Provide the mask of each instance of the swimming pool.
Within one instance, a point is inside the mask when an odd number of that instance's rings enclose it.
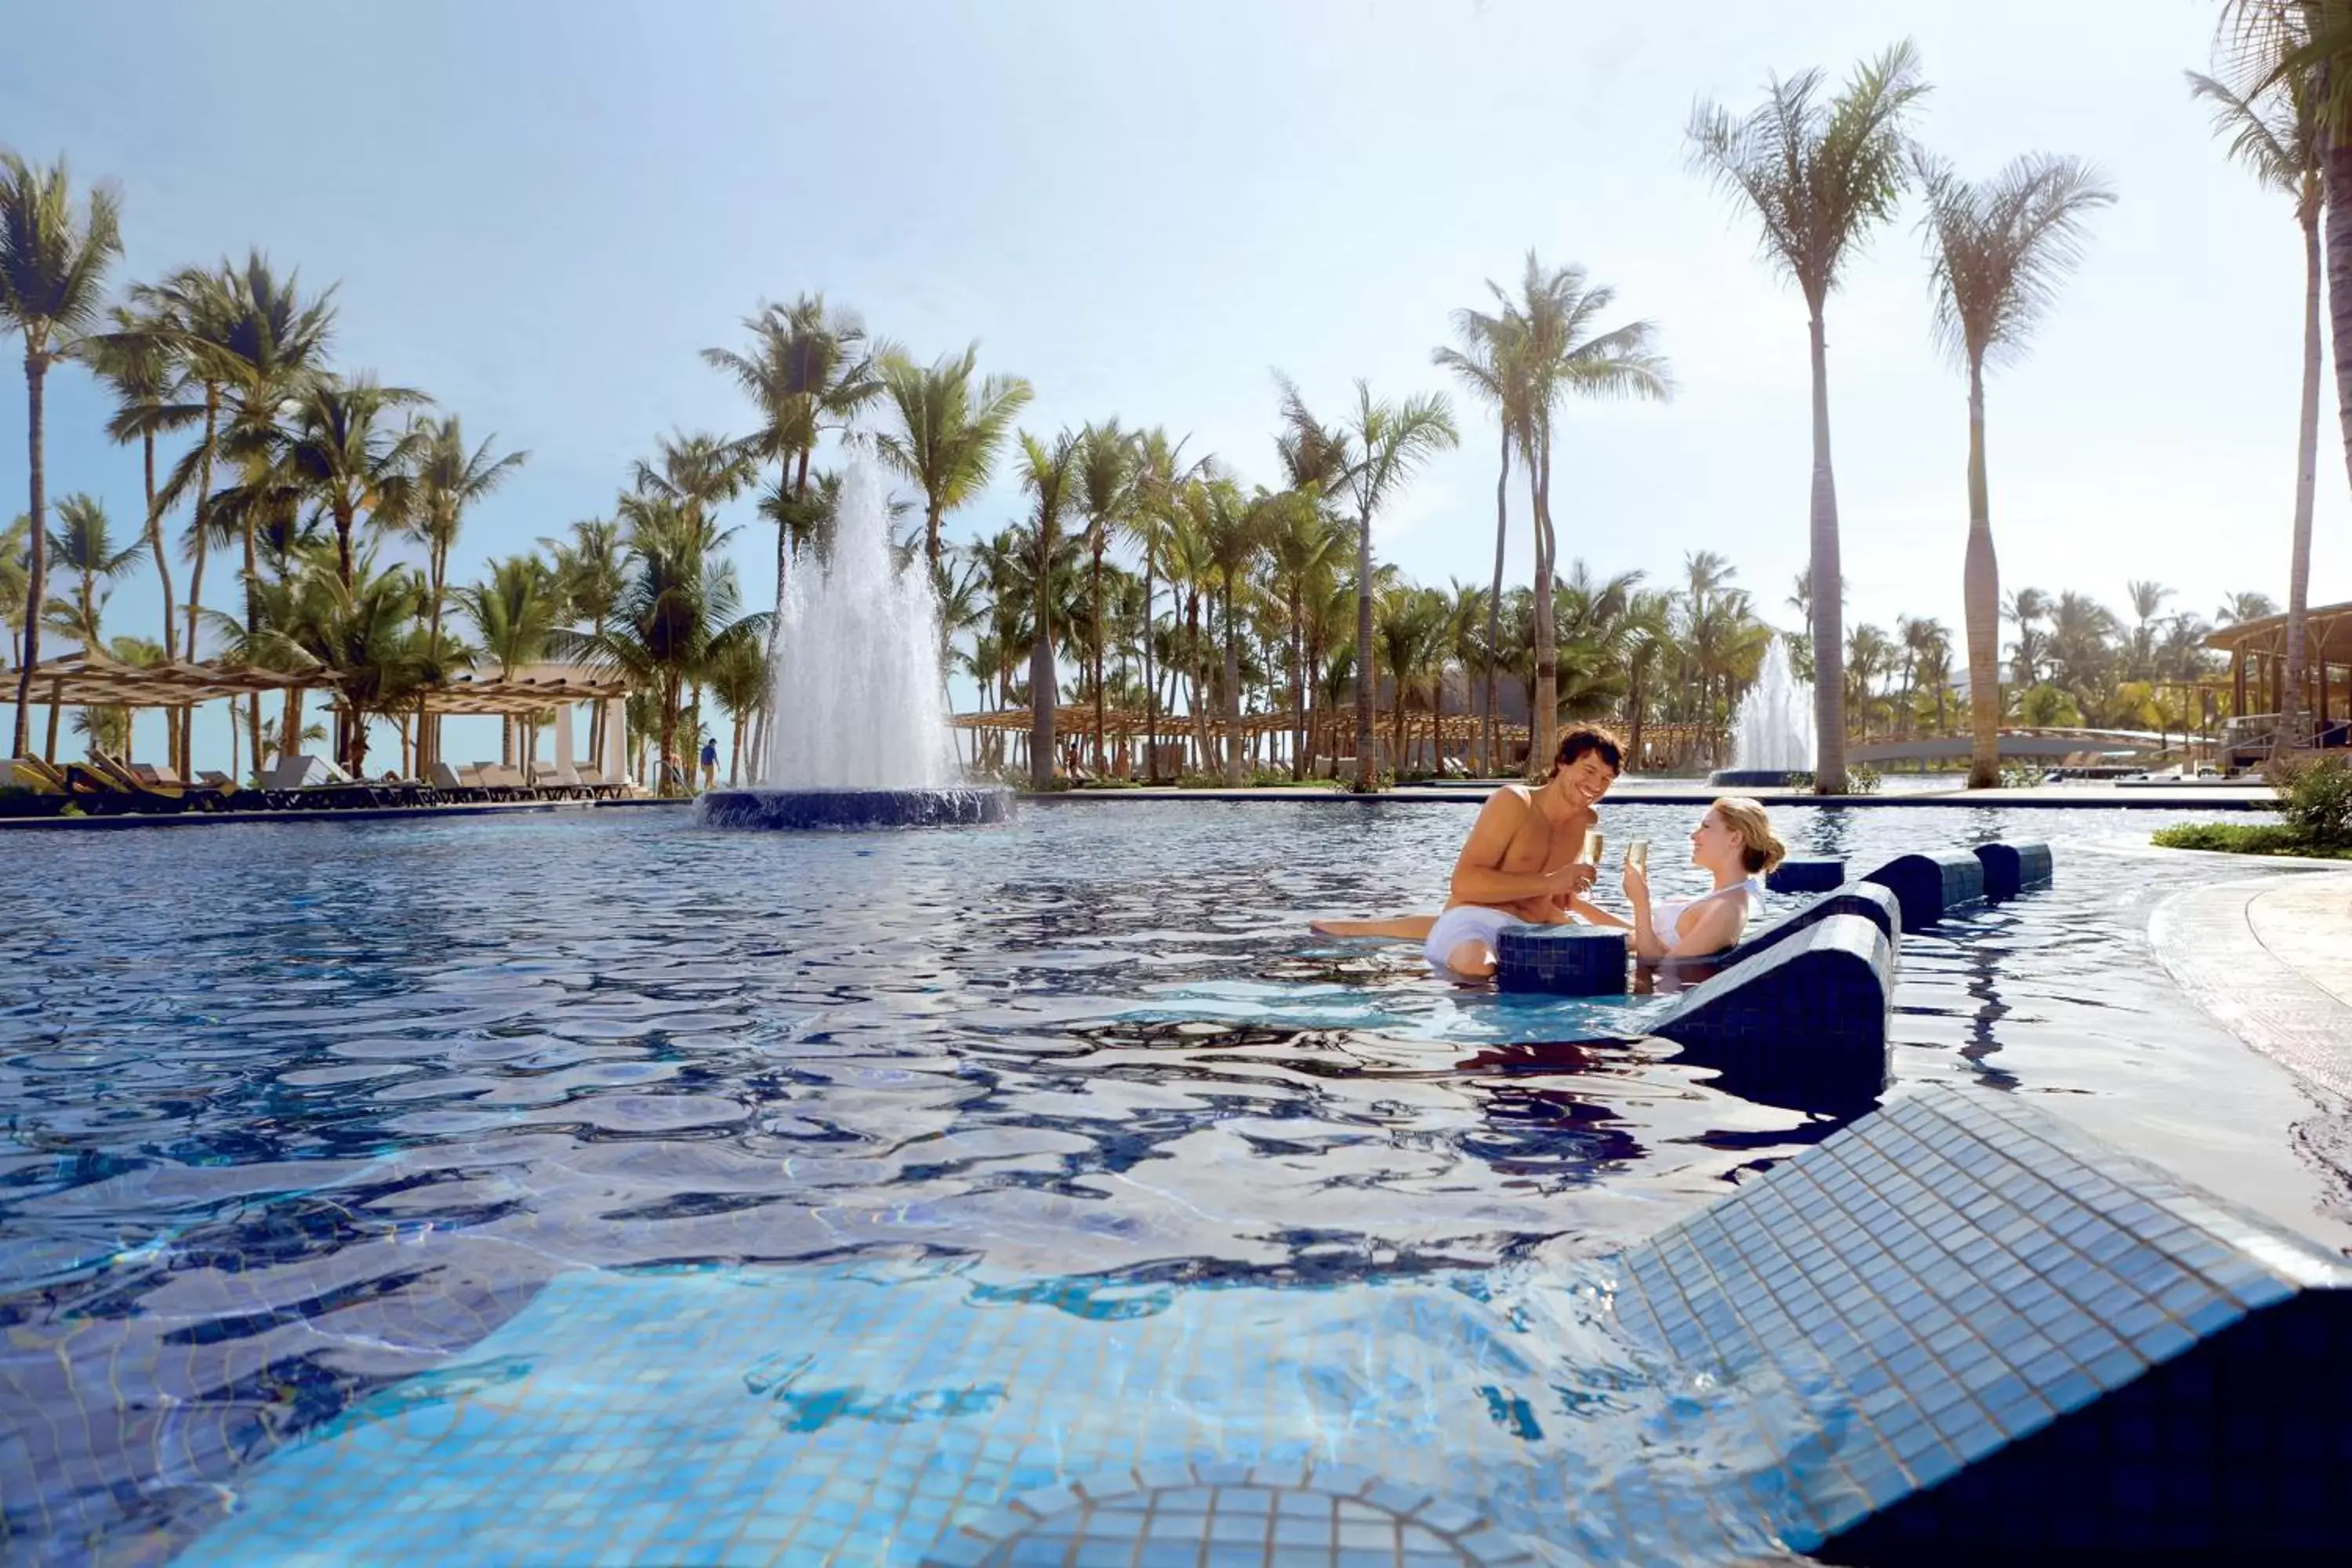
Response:
[[[1578,1306],[1581,1261],[1648,1234],[1832,1124],[1724,1094],[1664,1050],[1564,1045],[1633,1026],[1648,1002],[1532,1002],[1438,985],[1409,950],[1310,938],[1310,914],[1433,907],[1469,817],[1460,806],[1128,803],[1037,806],[1000,830],[808,837],[714,835],[667,813],[13,837],[0,863],[0,1405],[7,1553],[39,1560],[268,1560],[292,1536],[365,1542],[373,1493],[341,1524],[292,1511],[330,1495],[336,1453],[497,1478],[483,1457],[568,1443],[588,1476],[627,1468],[627,1447],[589,1420],[635,1385],[632,1431],[669,1420],[719,1454],[694,1507],[614,1486],[467,1500],[405,1484],[404,1527],[465,1543],[591,1539],[658,1548],[678,1518],[728,1526],[682,1556],[913,1562],[941,1521],[1053,1470],[1045,1457],[1312,1443],[1342,1412],[1383,1465],[1450,1450],[1520,1480],[1507,1507],[1547,1517],[1589,1425],[1697,1396],[1653,1385]],[[1897,1000],[1898,1079],[1974,1081],[2032,1097],[2200,1182],[2339,1237],[2341,1116],[2197,1015],[2154,967],[2140,933],[2159,897],[2243,867],[2137,849],[2168,814],[1913,809],[1779,812],[1794,847],[1869,864],[1906,849],[2042,837],[2061,847],[2056,889],[1906,940]],[[867,1505],[815,1514],[855,1436],[921,1458],[881,1536]],[[1681,838],[1688,807],[1603,807],[1612,837]],[[924,1512],[923,1476],[962,1443],[957,1489]],[[1009,1349],[1055,1356],[1051,1372],[989,1369]],[[957,1313],[996,1314],[989,1337],[941,1335]]]

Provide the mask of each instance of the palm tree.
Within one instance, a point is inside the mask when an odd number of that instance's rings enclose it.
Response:
[[[563,605],[562,619],[575,628],[583,625],[592,637],[607,631],[627,578],[629,548],[619,524],[604,519],[588,519],[573,522],[570,542],[543,539],[540,542],[549,550],[558,592]],[[601,759],[604,754],[605,704],[598,703],[591,707],[588,754]]]
[[[1331,493],[1344,493],[1353,504],[1358,531],[1357,647],[1372,647],[1374,581],[1370,540],[1373,516],[1400,491],[1411,473],[1435,452],[1454,448],[1459,442],[1448,402],[1441,393],[1412,397],[1400,402],[1376,400],[1363,379],[1355,384],[1357,398],[1347,425],[1338,432],[1327,431],[1309,413],[1295,386],[1277,374],[1283,422],[1292,440],[1305,449],[1328,452],[1327,468],[1338,469]],[[1358,789],[1370,791],[1376,781],[1373,722],[1374,675],[1367,659],[1358,659],[1356,669]]]
[[[1084,543],[1089,557],[1089,637],[1094,698],[1093,759],[1097,773],[1106,770],[1103,586],[1105,556],[1115,531],[1121,530],[1134,503],[1138,443],[1136,435],[1122,430],[1116,416],[1100,424],[1088,424],[1080,435],[1077,504],[1087,519]]]
[[[457,588],[452,595],[478,633],[483,651],[497,660],[501,679],[510,677],[516,669],[544,658],[565,607],[562,587],[547,563],[535,555],[520,555],[490,562],[490,575],[480,583]],[[515,759],[513,718],[502,722],[502,763],[512,764]],[[525,755],[535,752],[535,745],[528,745]]]
[[[2136,673],[2145,676],[2152,664],[2154,648],[2154,625],[2165,601],[2174,596],[2174,590],[2151,580],[2133,579],[2126,582],[2126,595],[2132,606],[2136,621],[2132,647],[2133,666]]]
[[[1237,484],[1227,478],[1203,486],[1208,563],[1213,575],[1223,635],[1222,692],[1222,717],[1224,724],[1223,767],[1227,786],[1239,785],[1242,750],[1239,734],[1241,668],[1237,617],[1245,587],[1264,538],[1273,524],[1265,491],[1254,500],[1244,499]]]
[[[1064,513],[1079,503],[1081,444],[1077,436],[1065,429],[1047,445],[1024,431],[1019,436],[1022,488],[1034,500],[1029,540],[1035,579],[1040,585],[1034,607],[1030,670],[1032,721],[1030,761],[1033,789],[1051,788],[1054,773],[1055,728],[1058,693],[1054,648],[1053,594],[1042,590],[1049,584],[1062,542],[1061,527]]]
[[[1932,237],[1937,331],[1968,375],[1969,523],[1964,573],[1965,628],[1972,670],[1997,670],[2000,598],[1997,563],[1990,527],[1984,438],[1983,373],[1990,354],[2014,360],[2052,301],[2056,281],[2078,261],[2088,214],[2116,199],[2094,169],[2075,159],[2041,153],[2018,159],[1979,185],[1959,180],[1948,165],[1922,154],[1916,167],[1929,204],[1924,226]],[[2002,707],[1996,679],[1970,679],[1972,742],[1969,788],[1990,788],[1999,784],[1998,729]]]
[[[2322,213],[2326,209],[2328,136],[2324,135],[2317,79],[2310,71],[2288,70],[2249,97],[2213,77],[2187,73],[2192,93],[2214,104],[2215,132],[2228,138],[2230,154],[2249,167],[2262,184],[2290,197],[2302,235],[2305,261],[2304,356],[2285,646],[2285,673],[2274,747],[2294,747],[2303,739],[2302,695],[2307,671],[2306,619],[2315,478],[2321,369]],[[2273,37],[2281,43],[2298,36],[2299,20],[2281,14]]]
[[[1019,377],[994,374],[974,384],[978,345],[975,341],[960,355],[944,356],[925,368],[894,352],[882,356],[880,374],[888,409],[898,426],[877,434],[876,445],[883,458],[922,489],[926,499],[925,545],[927,563],[935,567],[940,553],[940,524],[945,514],[972,499],[989,483],[996,456],[1033,394],[1028,382]]]
[[[160,322],[188,379],[201,389],[201,435],[167,478],[162,499],[167,507],[193,491],[192,563],[187,606],[189,658],[198,658],[204,577],[209,547],[219,528],[214,482],[216,462],[242,465],[268,450],[275,438],[282,405],[321,364],[334,320],[332,287],[306,303],[295,272],[278,280],[263,254],[254,250],[241,267],[224,259],[216,268],[183,268],[159,284],[133,286],[132,300]],[[247,511],[236,531],[243,539],[247,626],[258,626],[259,565],[256,525],[268,510]],[[247,721],[258,765],[259,698],[247,699]],[[191,710],[182,710],[181,748],[186,755]]]
[[[1541,766],[1549,754],[1557,720],[1559,653],[1552,586],[1557,575],[1557,538],[1550,507],[1553,423],[1563,395],[1664,399],[1672,394],[1665,362],[1651,349],[1655,329],[1642,321],[1596,334],[1594,323],[1615,301],[1612,289],[1588,286],[1585,272],[1576,266],[1545,268],[1530,250],[1517,298],[1488,283],[1514,324],[1513,333],[1525,392],[1519,437],[1528,464],[1536,543],[1535,598],[1536,686],[1530,765]]]
[[[1294,717],[1292,773],[1294,780],[1305,778],[1313,733],[1309,715],[1309,672],[1313,662],[1308,652],[1308,599],[1334,579],[1348,545],[1343,526],[1325,512],[1310,492],[1294,489],[1281,492],[1279,506],[1268,514],[1266,550],[1275,585],[1284,603],[1289,638],[1290,707]]]
[[[184,268],[159,284],[133,286],[132,298],[161,323],[189,378],[202,392],[202,433],[166,481],[163,497],[167,506],[193,489],[196,508],[190,532],[194,551],[188,603],[190,658],[196,657],[196,627],[202,616],[201,593],[216,463],[229,456],[228,446],[250,450],[267,439],[289,395],[321,365],[334,321],[332,287],[307,303],[300,295],[299,272],[278,279],[257,250],[241,267],[224,259],[216,268]],[[250,582],[257,573],[257,542],[247,531],[245,573]]]
[[[1186,466],[1181,457],[1187,438],[1171,440],[1162,426],[1138,433],[1131,489],[1132,503],[1124,522],[1126,531],[1139,546],[1144,562],[1142,660],[1146,721],[1144,772],[1146,783],[1159,783],[1156,741],[1158,718],[1154,592],[1162,541],[1174,518],[1180,489],[1209,459]]]
[[[140,552],[137,543],[117,550],[111,535],[110,521],[98,500],[83,492],[61,497],[57,509],[59,526],[51,530],[47,544],[59,571],[73,574],[73,598],[70,604],[53,598],[45,608],[49,627],[77,638],[84,651],[103,653],[104,642],[99,623],[106,595],[100,589],[129,570]]]
[[[449,552],[459,536],[466,510],[492,492],[530,457],[526,450],[492,458],[494,435],[468,450],[459,416],[453,414],[440,419],[420,419],[416,431],[421,439],[414,449],[414,504],[408,520],[409,529],[425,544],[427,552],[428,635],[431,647],[438,651]]]
[[[30,525],[30,517],[20,514],[0,531],[0,623],[5,624],[10,635],[9,661],[12,666],[20,659],[19,642],[26,607]]]
[[[2215,620],[2221,625],[2231,625],[2268,618],[2279,613],[2277,603],[2265,594],[2256,591],[2244,591],[2227,594],[2216,612]]]
[[[391,410],[428,402],[424,394],[404,388],[381,386],[368,374],[347,381],[332,375],[311,376],[300,388],[281,433],[273,439],[289,477],[316,498],[334,529],[338,573],[348,587],[353,578],[354,532],[362,511],[379,528],[405,524],[417,490],[413,468],[428,449],[429,435],[417,425],[395,432],[384,417]]]
[[[2308,100],[2317,138],[2330,316],[2330,342],[2336,367],[2339,423],[2348,468],[2352,468],[2352,5],[2346,0],[2227,0],[2222,26],[2237,100],[2267,107],[2279,94]],[[2252,162],[2253,149],[2240,150]]]
[[[89,192],[82,213],[76,215],[64,160],[46,170],[37,169],[14,152],[0,152],[0,324],[22,334],[27,400],[29,555],[12,755],[26,755],[29,738],[30,689],[38,662],[39,630],[46,589],[45,381],[51,364],[75,351],[78,342],[98,317],[105,272],[121,251],[118,198],[103,184]]]
[[[1893,216],[1905,179],[1903,120],[1924,91],[1916,52],[1907,41],[1859,67],[1843,91],[1824,102],[1819,70],[1770,80],[1767,102],[1742,120],[1710,103],[1696,110],[1688,129],[1695,163],[1756,209],[1767,259],[1798,284],[1808,310],[1811,374],[1812,447],[1811,571],[1815,583],[1842,583],[1834,479],[1831,458],[1826,367],[1825,305],[1844,260],[1870,231]],[[1812,614],[1817,732],[1816,791],[1838,795],[1845,790],[1842,605],[1838,596],[1815,595]]]
[[[164,662],[177,660],[178,636],[173,584],[163,537],[155,456],[156,437],[190,425],[200,411],[184,404],[185,379],[173,350],[168,319],[117,305],[111,312],[112,331],[88,339],[84,357],[114,394],[117,409],[108,426],[109,436],[118,443],[141,442],[146,515],[145,537],[157,572],[162,596]]]
[[[761,710],[767,697],[769,664],[759,644],[744,638],[730,644],[712,660],[708,684],[715,701],[732,721],[729,779],[730,788],[741,782],[747,731],[753,715]]]
[[[661,757],[675,762],[677,732],[687,683],[702,679],[737,641],[758,642],[765,637],[767,616],[740,613],[740,591],[731,565],[711,558],[719,536],[687,503],[660,493],[623,498],[630,524],[630,572],[606,626],[588,631],[559,630],[551,636],[551,650],[560,657],[578,657],[651,693]],[[680,782],[678,774],[665,770],[659,787],[667,795]]]
[[[1496,493],[1496,534],[1492,586],[1486,601],[1486,662],[1483,673],[1478,768],[1483,775],[1491,769],[1496,729],[1496,672],[1493,657],[1498,647],[1507,526],[1507,492],[1515,438],[1528,425],[1528,395],[1523,314],[1510,311],[1490,314],[1465,308],[1454,312],[1454,321],[1459,347],[1442,347],[1433,352],[1433,363],[1454,373],[1474,395],[1496,409],[1498,429],[1498,471]]]
[[[422,418],[415,425],[412,502],[404,521],[404,531],[420,539],[426,550],[427,656],[437,661],[442,656],[442,624],[449,553],[461,531],[466,509],[489,494],[530,458],[523,450],[493,458],[494,435],[469,450],[459,416],[454,414],[440,419]],[[418,735],[425,758],[437,755],[437,737],[421,726]]]
[[[244,652],[257,663],[323,676],[337,696],[339,736],[335,750],[341,764],[356,776],[364,774],[371,719],[391,716],[413,703],[432,669],[419,620],[426,591],[422,574],[404,564],[378,570],[372,541],[354,554],[347,577],[340,552],[305,546],[299,574],[260,586],[257,597],[268,607],[257,629],[247,629]],[[280,754],[290,754],[301,743],[299,691],[290,694],[280,740]]]
[[[1433,589],[1402,586],[1381,595],[1375,643],[1380,663],[1392,679],[1392,719],[1390,748],[1392,771],[1401,775],[1408,768],[1404,729],[1408,697],[1436,669],[1442,670],[1448,605],[1444,593]]]

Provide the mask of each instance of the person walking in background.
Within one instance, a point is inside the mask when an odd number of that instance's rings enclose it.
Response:
[[[716,773],[719,754],[714,736],[706,733],[703,738],[699,758],[702,773],[702,788],[707,791],[715,787]]]

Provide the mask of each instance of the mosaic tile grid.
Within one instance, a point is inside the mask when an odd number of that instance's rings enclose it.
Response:
[[[998,1512],[955,1530],[925,1554],[925,1568],[1056,1568],[1098,1563],[1121,1568],[1250,1568],[1276,1562],[1287,1568],[1530,1568],[1538,1561],[1526,1543],[1495,1528],[1482,1513],[1439,1498],[1425,1486],[1402,1484],[1353,1466],[1219,1464],[1146,1466],[1118,1477],[1094,1478],[1024,1495]]]
[[[2252,1313],[2309,1290],[2326,1290],[2329,1308],[2352,1308],[2352,1268],[2311,1244],[2232,1210],[2003,1096],[1936,1089],[1896,1101],[1623,1258],[1618,1311],[1626,1331],[1678,1365],[1743,1382],[1766,1367],[1809,1395],[1801,1419],[1758,1417],[1758,1436],[1782,1455],[1785,1486],[1759,1498],[1796,1550],[1810,1550],[2108,1394]],[[2116,1469],[2079,1446],[2052,1447],[2039,1469],[2052,1506],[2042,1514],[2006,1513],[2000,1523],[2014,1530],[2103,1517]],[[2334,1380],[2333,1426],[2344,1428],[2343,1362],[2321,1360],[2311,1370]],[[2284,1429],[2315,1425],[2275,1407],[2267,1423]],[[2140,1464],[2137,1488],[2113,1495],[2122,1501],[2142,1495],[2150,1469]],[[2328,1391],[2301,1403],[2325,1408]],[[2172,1467],[2185,1474],[2209,1456]]]
[[[1629,940],[1622,930],[1563,925],[1506,927],[1497,938],[1497,984],[1503,990],[1574,995],[1624,994],[1629,988]]]
[[[404,1560],[436,1563],[916,1563],[934,1543],[1039,1489],[1103,1478],[1131,1489],[1139,1468],[1189,1464],[1352,1466],[1413,1491],[1413,1521],[1468,1543],[1481,1516],[1505,1539],[1540,1541],[1548,1561],[1640,1557],[1725,1561],[1772,1549],[1769,1525],[1743,1510],[1710,1510],[1716,1466],[1738,1471],[1771,1462],[1761,1447],[1711,1450],[1708,1466],[1670,1466],[1672,1508],[1591,1507],[1598,1485],[1620,1467],[1653,1465],[1685,1437],[1648,1429],[1662,1409],[1710,1414],[1717,1435],[1742,1391],[1668,1397],[1612,1335],[1599,1273],[1493,1270],[1324,1288],[1112,1286],[1095,1279],[986,1284],[957,1275],[882,1276],[834,1267],[564,1275],[441,1381],[420,1379],[380,1394],[251,1474],[241,1510],[198,1539],[181,1561],[193,1566]]]
[[[1824,892],[1835,889],[1844,883],[1846,862],[1843,858],[1791,858],[1785,859],[1769,872],[1766,879],[1768,890],[1777,893]]]
[[[1984,864],[1972,853],[1960,851],[1913,854],[1898,857],[1867,874],[1862,880],[1885,886],[1894,891],[1900,903],[1905,929],[1914,931],[1937,923],[1946,913],[1982,901],[1985,896]]]

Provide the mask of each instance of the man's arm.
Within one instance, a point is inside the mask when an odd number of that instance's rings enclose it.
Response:
[[[1574,863],[1554,871],[1526,874],[1506,873],[1499,868],[1515,837],[1534,807],[1528,795],[1507,786],[1496,792],[1485,804],[1454,867],[1449,889],[1453,901],[1500,907],[1524,900],[1578,890],[1591,883],[1592,868]]]

